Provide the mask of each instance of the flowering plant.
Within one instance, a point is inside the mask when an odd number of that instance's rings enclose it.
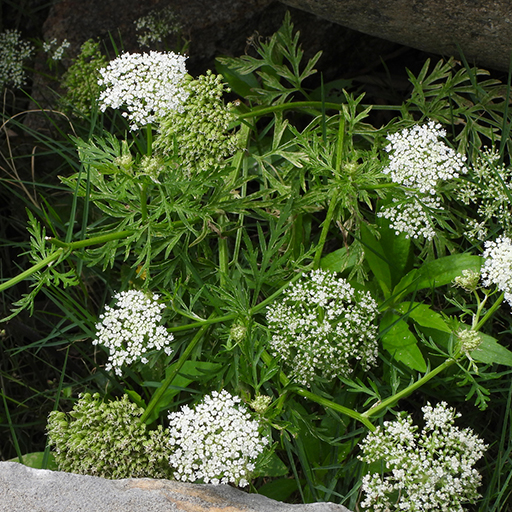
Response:
[[[508,346],[510,277],[508,218],[512,116],[504,86],[450,60],[410,75],[412,94],[399,105],[386,104],[386,116],[348,81],[325,82],[315,68],[321,65],[319,53],[306,61],[289,16],[273,37],[252,36],[242,57],[219,57],[216,70],[189,77],[184,56],[172,53],[121,54],[108,64],[99,42],[88,42],[62,79],[70,112],[54,125],[57,141],[36,132],[35,152],[20,160],[16,152],[1,155],[10,174],[5,205],[26,193],[29,220],[26,244],[13,219],[0,223],[0,229],[13,229],[19,237],[6,249],[4,276],[14,272],[8,262],[32,266],[0,284],[1,296],[17,306],[0,331],[2,396],[1,457],[22,456],[49,412],[48,439],[60,468],[112,477],[146,476],[243,486],[284,501],[336,501],[355,509],[501,510],[512,490],[507,454],[512,450],[509,382],[512,352]],[[43,174],[47,188],[18,179],[16,165],[32,162],[23,177],[35,170],[41,147],[46,147],[59,172]],[[42,467],[53,458],[48,447],[37,445]],[[26,130],[15,114],[3,127]],[[415,427],[412,421],[423,413],[425,426]],[[425,407],[424,395],[439,405]]]

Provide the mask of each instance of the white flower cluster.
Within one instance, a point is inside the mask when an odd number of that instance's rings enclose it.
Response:
[[[233,483],[241,487],[248,485],[249,474],[255,469],[254,462],[261,453],[269,440],[259,434],[259,423],[251,418],[246,409],[240,405],[240,398],[232,396],[224,390],[204,397],[204,399],[192,409],[185,405],[181,411],[169,414],[170,426],[170,443],[173,450],[169,463],[174,470],[174,479],[192,482],[201,481],[205,483],[220,484]]]
[[[70,47],[70,43],[65,39],[63,41],[59,46],[55,37],[49,42],[43,42],[43,52],[50,54],[52,60],[57,61],[62,60],[65,50]]]
[[[389,165],[382,171],[390,176],[392,181],[404,187],[406,201],[401,201],[397,198],[393,198],[393,204],[378,214],[388,219],[392,228],[398,233],[404,233],[409,237],[417,238],[422,236],[430,240],[435,236],[434,224],[429,215],[429,211],[441,209],[441,201],[438,195],[438,187],[441,182],[455,179],[467,171],[464,164],[466,157],[457,153],[439,139],[446,136],[446,131],[442,129],[440,124],[431,121],[425,125],[417,125],[410,129],[405,129],[400,132],[387,136],[390,143],[386,148],[386,152],[391,153]]]
[[[117,301],[115,307],[106,306],[104,314],[100,315],[101,322],[96,325],[97,337],[93,342],[94,346],[100,344],[109,349],[109,356],[106,371],[113,369],[118,376],[122,374],[121,367],[125,364],[130,364],[139,360],[146,365],[148,361],[146,357],[150,351],[163,350],[169,356],[173,350],[168,346],[174,339],[173,335],[168,333],[165,327],[158,325],[161,319],[161,311],[166,306],[158,303],[158,295],[153,295],[150,299],[142,291],[134,290],[119,292],[114,297]]]
[[[23,68],[24,62],[33,54],[34,48],[30,42],[21,39],[21,33],[17,30],[11,30],[7,29],[0,33],[0,91],[5,86],[9,84],[16,88],[22,87],[26,82],[25,72]]]
[[[188,95],[182,85],[186,72],[185,62],[186,57],[170,52],[164,53],[152,51],[150,53],[138,54],[124,53],[109,63],[107,67],[100,70],[101,77],[98,81],[99,86],[106,88],[100,94],[100,110],[105,111],[108,106],[117,109],[124,106],[128,112],[123,112],[123,116],[131,122],[130,129],[135,130],[142,126],[154,122],[157,118],[175,110],[181,112]]]
[[[154,43],[160,43],[171,34],[176,33],[182,28],[177,16],[171,7],[167,6],[159,10],[152,10],[147,15],[140,18],[134,22],[138,33],[138,41],[139,45],[148,47]]]
[[[463,512],[462,503],[474,503],[479,496],[477,489],[480,484],[481,476],[473,466],[482,456],[487,447],[479,437],[468,428],[462,430],[454,425],[455,418],[461,416],[442,402],[433,408],[430,404],[422,408],[426,425],[419,434],[410,417],[402,417],[394,421],[386,421],[383,426],[368,434],[361,444],[363,455],[359,458],[369,464],[380,461],[384,462],[384,472],[364,475],[362,486],[365,498],[360,505],[362,509],[377,512],[401,511],[420,512],[428,511]]]
[[[512,240],[504,236],[498,238],[495,242],[491,241],[486,241],[484,245],[485,249],[483,255],[485,259],[483,267],[481,269],[481,276],[485,287],[489,287],[495,285],[500,291],[504,292],[505,299],[512,307]]]
[[[309,385],[317,373],[328,379],[332,379],[339,375],[344,377],[351,373],[353,362],[360,361],[366,370],[376,363],[378,351],[377,338],[377,328],[373,322],[378,312],[377,304],[368,292],[357,293],[346,280],[337,278],[335,273],[315,269],[304,279],[300,280],[285,289],[282,300],[267,309],[267,318],[269,329],[273,334],[270,342],[274,354],[282,357],[292,369],[294,378],[303,385]]]
[[[471,176],[456,192],[456,197],[466,205],[476,205],[479,219],[469,219],[466,235],[471,239],[478,241],[487,236],[487,227],[490,220],[497,220],[506,233],[512,233],[512,212],[509,197],[512,192],[512,168],[500,163],[500,153],[494,148],[486,148],[476,157]]]

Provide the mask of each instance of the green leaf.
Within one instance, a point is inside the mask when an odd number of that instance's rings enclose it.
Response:
[[[395,231],[389,227],[386,219],[382,218],[378,218],[377,223],[379,227],[379,232],[381,236],[379,241],[385,256],[390,264],[390,269],[392,281],[392,286],[395,286],[403,276],[410,264],[411,250],[411,239],[402,233],[397,235]]]
[[[471,357],[476,361],[487,364],[500,364],[506,366],[512,367],[512,352],[505,347],[499,344],[496,339],[491,336],[484,334],[480,332],[479,334],[482,341],[481,345],[478,348],[471,352]]]
[[[23,465],[36,469],[43,469],[58,470],[58,467],[55,461],[54,457],[52,453],[49,454],[48,463],[46,468],[43,468],[43,462],[44,452],[34,452],[23,455]],[[15,458],[9,460],[9,462],[19,462],[19,460],[16,456]]]
[[[396,315],[390,313],[383,316],[380,328],[383,333],[381,337],[383,348],[389,352],[397,361],[401,362],[410,368],[421,372],[425,372],[427,368],[425,360],[421,352],[417,346],[417,340],[413,333],[411,332],[407,323]]]
[[[298,490],[297,482],[295,478],[282,478],[270,482],[262,486],[258,489],[258,493],[267,497],[274,500],[283,502],[289,498],[294,492]]]
[[[180,371],[173,380],[169,387],[159,400],[148,420],[148,424],[157,419],[161,410],[167,409],[172,405],[174,397],[181,391],[189,386],[192,382],[208,380],[214,377],[220,365],[217,363],[202,361],[189,361],[184,363]],[[148,387],[159,387],[161,383],[157,382],[145,382],[144,385]],[[177,363],[177,362],[168,367],[166,373],[169,374]]]
[[[355,266],[358,259],[358,255],[356,251],[345,248],[347,247],[343,247],[326,255],[320,260],[320,266],[323,270],[327,270],[335,272],[342,272]]]
[[[454,279],[462,274],[462,271],[467,269],[479,272],[481,267],[482,257],[468,254],[455,254],[431,261],[422,266],[419,270],[419,280],[417,284],[418,289],[427,288],[433,288],[443,286],[451,283]]]
[[[437,259],[424,264],[421,268],[412,270],[403,277],[393,291],[393,299],[398,302],[401,297],[416,291],[427,288],[434,288],[450,284],[457,277],[461,275],[463,270],[467,269],[479,272],[481,267],[482,257],[468,254],[456,254]]]
[[[395,307],[402,315],[406,315],[422,327],[426,327],[449,333],[452,332],[450,328],[446,323],[442,315],[434,311],[426,304],[415,302],[404,302]]]
[[[265,454],[256,462],[256,466],[255,470],[252,474],[252,477],[261,477],[259,476],[274,477],[283,476],[287,475],[289,471],[288,468],[277,455],[274,451],[270,454]]]
[[[390,296],[390,291],[392,286],[390,266],[388,260],[380,243],[365,224],[361,222],[361,239],[364,249],[365,257],[370,268],[382,289],[386,298]]]

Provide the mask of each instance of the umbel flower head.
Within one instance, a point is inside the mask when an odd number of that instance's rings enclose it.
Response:
[[[485,259],[484,264],[481,269],[482,280],[485,287],[496,286],[500,291],[504,292],[504,298],[512,307],[512,242],[510,238],[504,236],[498,237],[496,241],[486,241],[484,245],[485,249],[483,255]]]
[[[267,309],[267,322],[272,335],[270,342],[274,354],[281,356],[292,370],[296,380],[305,385],[309,385],[317,373],[328,379],[332,379],[338,375],[345,377],[351,373],[353,364],[359,361],[366,370],[376,363],[378,350],[376,334],[378,327],[373,323],[378,311],[377,304],[368,292],[357,292],[346,280],[336,277],[336,273],[316,270],[285,289],[282,300]]]
[[[362,487],[365,498],[360,504],[362,510],[370,510],[374,512],[384,512],[404,510],[411,512],[437,511],[448,512],[463,512],[462,503],[474,503],[479,496],[477,489],[480,484],[481,476],[473,467],[488,446],[468,428],[462,430],[454,425],[455,419],[461,415],[442,402],[433,407],[429,404],[422,408],[424,414],[425,426],[420,433],[410,417],[401,417],[393,421],[385,421],[383,426],[370,433],[360,444],[363,454],[360,459],[369,464],[381,461],[384,469],[377,473],[368,474],[363,477]]]
[[[390,144],[385,148],[390,155],[389,165],[382,171],[390,176],[392,181],[404,187],[405,200],[394,197],[390,206],[377,214],[388,219],[392,228],[398,233],[403,233],[412,238],[424,237],[430,240],[435,236],[434,224],[431,217],[431,211],[441,209],[441,202],[439,194],[439,185],[443,182],[455,179],[467,171],[464,164],[466,157],[457,153],[439,139],[446,136],[446,132],[441,125],[431,121],[425,125],[419,125],[388,136]]]
[[[11,85],[15,88],[19,88],[26,84],[26,78],[23,66],[25,61],[32,55],[34,48],[31,43],[22,39],[21,34],[18,30],[13,30],[7,29],[0,33],[0,91],[7,85]]]
[[[178,412],[170,413],[169,418],[170,422],[169,431],[171,449],[170,464],[174,471],[174,478],[183,481],[219,484],[233,483],[241,487],[248,485],[251,472],[255,469],[254,463],[269,441],[259,434],[260,424],[252,418],[245,408],[240,405],[240,398],[230,395],[226,390],[219,392],[214,391],[192,409],[186,405]]]
[[[223,94],[229,91],[223,82],[222,76],[213,74],[209,69],[206,74],[200,76],[196,79],[188,81],[184,87],[188,97],[181,110],[171,111],[159,120],[159,134],[154,146],[161,149],[165,155],[174,152],[181,168],[187,176],[195,175],[199,172],[223,167],[225,159],[235,153],[239,146],[238,134],[230,127],[236,118],[231,105],[223,103]]]
[[[164,53],[152,51],[150,53],[138,54],[124,53],[112,61],[104,68],[100,70],[101,77],[98,82],[101,87],[106,87],[99,96],[100,109],[104,112],[108,106],[117,109],[125,106],[126,110],[122,115],[130,121],[130,129],[135,130],[174,110],[181,111],[188,94],[181,85],[186,74],[185,57],[171,52]]]
[[[128,478],[168,478],[172,475],[168,462],[168,444],[167,435],[160,425],[155,431],[148,431],[145,424],[139,419],[144,410],[131,402],[125,394],[122,399],[106,403],[101,400],[98,393],[91,395],[87,393],[80,396],[69,415],[55,410],[49,414],[47,429],[50,446],[54,446],[54,455],[59,470],[79,474],[98,476],[111,479]]]
[[[155,294],[151,297],[146,296],[143,291],[135,290],[116,293],[114,297],[117,301],[114,307],[105,306],[105,311],[100,317],[101,321],[96,325],[97,337],[93,342],[94,345],[101,344],[109,350],[109,356],[106,370],[114,369],[117,375],[122,375],[121,367],[125,364],[129,364],[140,360],[143,364],[148,362],[146,357],[149,352],[163,349],[168,356],[173,352],[169,346],[174,338],[172,334],[168,334],[165,327],[158,325],[161,319],[161,311],[166,306],[157,302],[159,297]]]
[[[512,229],[512,212],[509,198],[512,191],[512,168],[506,166],[500,162],[501,158],[499,151],[495,148],[485,148],[476,155],[470,179],[464,182],[456,191],[456,197],[466,205],[475,205],[478,219],[472,219],[466,224],[469,228],[466,233],[469,238],[477,241],[487,237],[487,227],[491,221],[497,221],[506,233],[510,234]]]

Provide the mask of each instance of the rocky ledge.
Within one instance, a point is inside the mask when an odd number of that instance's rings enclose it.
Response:
[[[0,503],[2,512],[168,512],[175,511],[200,512],[351,512],[346,508],[340,505],[329,503],[320,503],[301,505],[295,505],[278,502],[261,495],[249,494],[226,485],[189,484],[166,480],[136,479],[109,480],[101,478],[54,471],[33,469],[14,462],[0,462]]]

